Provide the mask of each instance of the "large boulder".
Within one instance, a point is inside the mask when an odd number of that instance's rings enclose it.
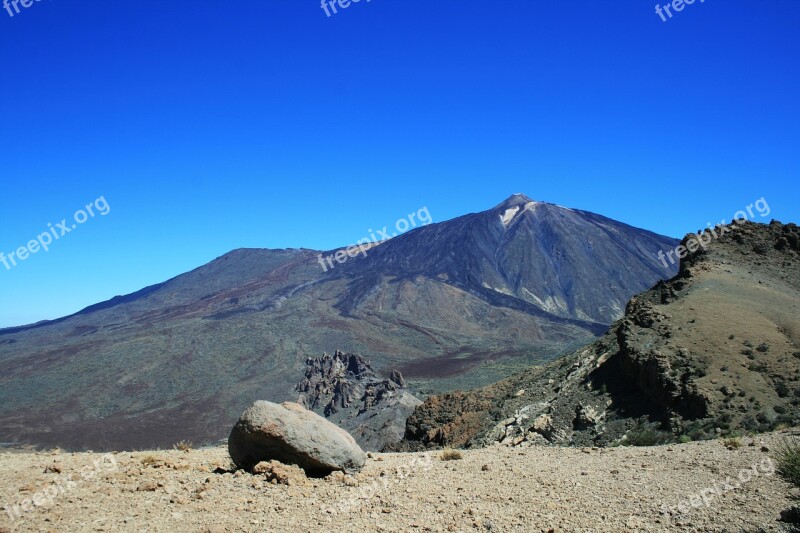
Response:
[[[232,430],[228,442],[229,455],[238,467],[249,470],[262,461],[276,460],[286,464],[298,465],[310,475],[326,475],[333,471],[358,472],[366,462],[366,455],[349,433],[318,415],[295,403],[287,402],[280,405],[265,401],[257,401],[243,413]]]

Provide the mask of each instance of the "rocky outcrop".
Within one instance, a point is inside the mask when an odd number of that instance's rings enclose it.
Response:
[[[275,460],[285,464],[297,465],[310,475],[326,475],[334,471],[358,472],[366,462],[366,455],[351,436],[344,430],[298,404],[289,402],[278,404],[258,400],[242,414],[231,432],[228,442],[228,449],[232,460],[240,468],[252,470],[260,463]]]
[[[673,347],[663,341],[672,337],[671,317],[657,311],[652,303],[644,299],[634,297],[628,304],[625,317],[616,329],[619,352],[618,360],[621,372],[650,400],[686,418],[702,418],[707,416],[709,408],[708,399],[699,392],[692,378],[703,374],[705,365],[700,361],[692,358],[688,350],[677,346]]]
[[[298,401],[307,408],[319,413],[349,431],[363,448],[369,451],[378,451],[396,444],[403,438],[405,431],[405,420],[421,402],[406,390],[405,380],[398,370],[391,371],[388,379],[381,378],[372,368],[369,361],[358,355],[337,351],[332,355],[325,353],[319,358],[307,358],[305,375],[295,388],[300,394]]]

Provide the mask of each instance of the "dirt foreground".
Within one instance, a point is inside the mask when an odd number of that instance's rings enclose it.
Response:
[[[785,433],[742,438],[740,448],[727,447],[721,440],[646,448],[609,448],[497,447],[465,452],[462,459],[442,461],[442,451],[428,454],[372,454],[364,470],[356,476],[333,475],[323,479],[307,479],[288,468],[288,484],[270,482],[265,475],[223,471],[231,467],[225,448],[104,454],[51,452],[0,454],[0,505],[6,505],[0,517],[0,531],[277,531],[300,532],[342,531],[603,531],[781,531],[780,511],[790,507],[789,487],[775,475],[771,458]]]

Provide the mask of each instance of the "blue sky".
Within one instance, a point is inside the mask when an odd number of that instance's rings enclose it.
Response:
[[[8,254],[102,195],[111,208],[8,271],[0,263],[0,327],[70,314],[84,306],[173,277],[238,247],[302,247],[328,249],[354,241],[426,205],[436,222],[491,207],[513,193],[594,212],[674,237],[720,220],[764,196],[778,220],[799,222],[800,128],[800,1],[707,0],[690,5],[665,23],[656,15],[653,1],[569,2],[562,0],[455,1],[363,0],[328,18],[317,0],[260,0],[143,2],[42,0],[12,16],[0,9],[0,251]]]

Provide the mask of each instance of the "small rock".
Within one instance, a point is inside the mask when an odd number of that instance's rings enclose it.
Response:
[[[62,467],[60,463],[54,462],[53,464],[49,465],[45,468],[44,473],[54,473],[58,474],[62,472]]]
[[[534,422],[532,427],[534,431],[540,434],[546,438],[548,438],[553,435],[555,429],[553,425],[553,418],[549,415],[540,415]]]
[[[146,481],[142,483],[137,487],[137,491],[142,492],[151,492],[156,491],[158,487],[156,483],[152,481]]]
[[[305,473],[303,469],[293,465],[286,465],[275,460],[267,462],[259,462],[253,469],[253,474],[265,474],[266,480],[274,484],[280,484],[290,486],[300,484],[304,484],[307,480]]]

